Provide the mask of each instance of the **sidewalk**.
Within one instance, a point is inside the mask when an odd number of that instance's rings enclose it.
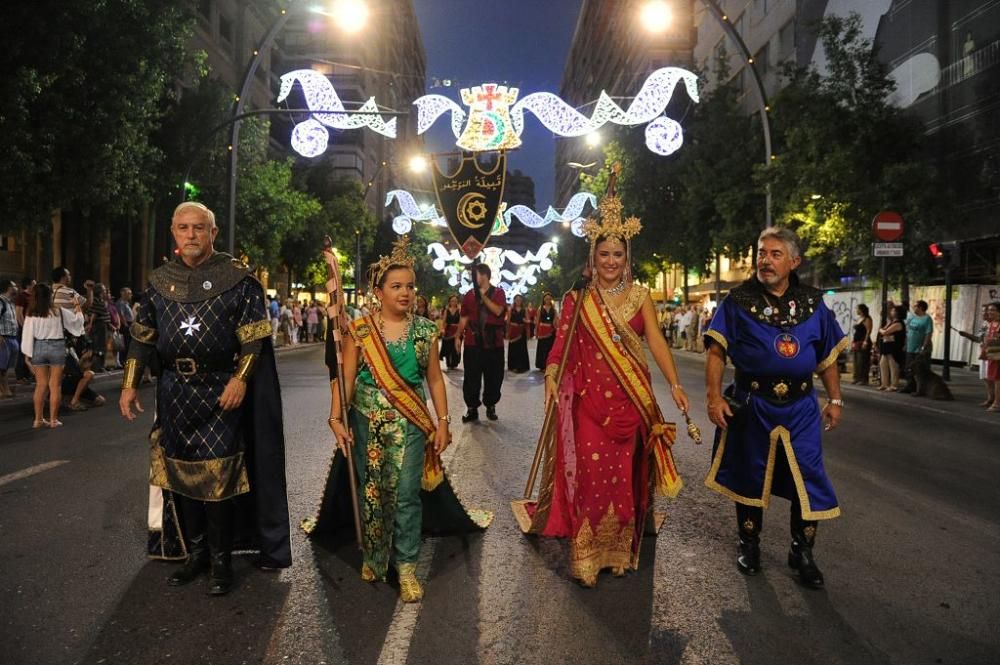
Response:
[[[32,411],[32,397],[34,389],[34,384],[28,385],[11,385],[16,393],[13,398],[0,400],[0,413],[6,413],[16,411],[22,411],[30,415]],[[117,392],[123,372],[120,368],[106,372],[96,374],[89,387],[95,391],[105,395],[109,402],[117,401],[117,397],[113,399],[107,397],[107,393]],[[313,342],[309,343],[300,343],[292,346],[286,345],[276,347],[275,352],[278,356],[288,353],[322,346],[324,342]],[[60,419],[80,412],[71,411],[68,407],[68,398],[64,395],[59,415]],[[105,407],[109,406],[106,402]]]
[[[909,406],[919,410],[971,418],[978,421],[1000,425],[1000,413],[988,412],[978,405],[985,399],[985,387],[979,377],[977,368],[951,367],[951,378],[947,383],[955,401],[942,401],[896,392],[881,392],[875,383],[865,386],[851,385],[852,376],[849,372],[841,374],[841,387],[844,398],[848,405],[852,400],[863,399]],[[673,348],[673,355],[680,363],[704,363],[703,353],[690,352]],[[821,381],[817,377],[814,381],[817,392],[826,397]],[[731,381],[732,366],[727,364],[726,384]],[[942,367],[936,364],[932,370],[940,376]]]

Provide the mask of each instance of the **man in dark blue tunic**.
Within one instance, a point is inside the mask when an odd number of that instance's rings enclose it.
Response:
[[[842,407],[837,356],[849,343],[831,311],[825,306],[820,290],[800,284],[794,271],[801,263],[798,237],[791,230],[773,226],[760,234],[756,275],[734,289],[721,303],[705,335],[708,416],[717,427],[713,460],[705,485],[736,502],[739,542],[737,565],[742,573],[754,576],[760,569],[759,537],[764,513],[772,494],[791,500],[791,549],[787,563],[798,571],[802,584],[818,589],[825,582],[812,554],[818,520],[834,518],[841,512],[823,464],[820,428],[831,430],[840,422]],[[813,371],[820,376],[829,397],[821,412],[813,392]],[[735,368],[735,381],[723,394],[722,379],[727,356]]]
[[[241,547],[259,550],[262,564],[268,567],[290,566],[290,557],[280,400],[271,344],[271,328],[261,286],[244,263],[227,254],[214,252],[213,243],[218,231],[212,211],[199,203],[187,202],[176,208],[170,228],[179,251],[177,258],[154,271],[131,330],[133,340],[126,363],[119,409],[128,420],[134,420],[133,405],[141,412],[137,390],[145,366],[161,368],[156,390],[156,413],[151,438],[150,484],[155,488],[151,495],[151,512],[160,515],[160,537],[150,553],[161,558],[186,558],[186,563],[169,578],[170,585],[185,585],[210,569],[209,594],[226,595],[232,586],[231,553],[235,539]],[[163,544],[172,517],[171,533],[180,541],[179,551]],[[237,523],[248,526],[249,535],[237,534]]]

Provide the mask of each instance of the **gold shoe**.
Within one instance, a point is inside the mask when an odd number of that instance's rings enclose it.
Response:
[[[398,568],[400,589],[400,599],[405,603],[412,603],[420,601],[423,596],[423,589],[416,577],[416,564],[408,563],[410,564],[399,564]]]
[[[361,579],[366,582],[375,582],[377,578],[375,573],[373,569],[367,564],[363,564],[361,571]]]

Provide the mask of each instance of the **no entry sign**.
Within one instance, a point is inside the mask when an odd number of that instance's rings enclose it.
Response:
[[[904,231],[904,221],[900,214],[894,211],[881,211],[874,217],[872,227],[875,237],[882,242],[893,242],[902,238]]]

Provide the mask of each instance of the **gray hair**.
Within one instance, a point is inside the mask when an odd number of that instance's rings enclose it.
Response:
[[[789,251],[791,258],[801,257],[800,242],[799,238],[795,232],[789,228],[778,226],[771,226],[764,229],[759,236],[758,241],[758,245],[766,239],[771,238],[775,239],[785,244]]]
[[[215,215],[208,207],[201,203],[193,201],[185,201],[177,206],[174,211],[172,217],[172,221],[182,214],[189,212],[194,212],[199,215],[213,227],[216,227]]]

